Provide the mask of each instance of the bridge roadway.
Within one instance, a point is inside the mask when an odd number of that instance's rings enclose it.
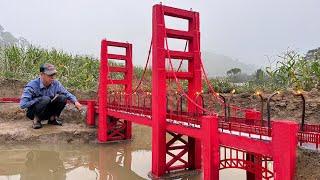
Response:
[[[265,127],[252,126],[239,123],[225,122],[219,121],[219,128],[220,132],[219,141],[222,146],[228,146],[239,149],[245,149],[251,152],[268,156],[272,156],[270,153],[270,145],[265,142],[271,139],[268,135],[268,129]],[[168,131],[189,136],[200,139],[202,139],[204,134],[202,134],[201,127],[201,122],[200,117],[196,117],[184,114],[179,115],[171,113],[167,113],[167,123],[166,128]],[[132,106],[128,107],[129,106],[112,105],[108,104],[108,115],[117,118],[122,119],[133,122],[139,124],[148,126],[152,127],[151,113],[150,109],[146,108],[141,108]],[[233,136],[236,134],[233,132],[238,132],[237,136]],[[228,127],[228,130],[223,128]]]
[[[257,140],[262,141],[271,141],[272,128],[267,128],[267,123],[264,119],[263,126],[260,125],[261,121],[255,121],[250,119],[231,117],[226,122],[224,117],[219,115],[218,120],[219,120],[218,124],[220,135],[219,139],[222,145],[238,144],[240,143],[233,143],[233,141],[239,141],[239,136],[243,136],[243,138],[240,138],[241,141],[256,141],[252,144],[258,143]],[[167,123],[166,128],[168,131],[186,135],[192,137],[201,139],[202,136],[200,128],[201,128],[201,120],[200,115],[194,114],[180,113],[172,111],[167,112]],[[133,122],[139,124],[152,127],[151,113],[151,109],[146,107],[128,106],[120,105],[108,104],[108,115],[117,118]],[[298,141],[300,142],[300,146],[307,146],[312,149],[318,149],[320,142],[320,125],[311,125],[305,124],[305,131],[299,131],[298,136]],[[257,147],[252,147],[252,152],[256,152]],[[260,146],[267,148],[267,146],[264,146],[262,142]],[[237,139],[231,135],[238,135]],[[245,147],[243,147],[237,147],[241,149]],[[261,154],[265,154],[267,151]],[[97,105],[96,107],[95,106],[97,112]]]

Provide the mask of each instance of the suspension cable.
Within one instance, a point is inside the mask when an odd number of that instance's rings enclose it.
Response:
[[[182,64],[184,60],[185,59],[181,59],[179,66],[177,70],[177,73],[179,71],[182,66]],[[184,51],[185,53],[188,45],[188,40],[186,40],[185,47],[184,46]]]
[[[200,63],[202,70],[202,71],[204,75],[205,80],[207,84],[210,89],[210,90],[215,97],[220,101],[220,104],[224,105],[228,105],[227,104],[225,104],[221,98],[221,97],[218,96],[213,87],[212,87],[207,75],[206,71],[205,71],[202,59],[201,59]],[[242,111],[246,110],[245,109],[235,105],[229,105],[232,108]]]
[[[184,91],[178,79],[174,70],[173,65],[171,59],[170,50],[169,52],[168,41],[166,28],[164,32],[165,34],[166,50],[171,68],[172,72],[173,72],[174,78],[176,82],[178,87],[178,91],[181,91],[182,93],[190,102],[201,110],[205,112],[208,112],[209,114],[214,113],[212,114],[218,115],[214,112],[212,112],[204,108],[191,99]],[[164,15],[164,11],[162,6],[162,12]],[[164,27],[165,25],[165,18],[164,20]]]
[[[211,93],[212,91],[212,93],[220,102],[220,103],[224,104],[223,100],[217,95],[217,91],[216,93],[213,87],[212,87],[207,75],[207,74],[204,68],[202,61],[202,58],[200,61],[201,68],[204,76],[204,78],[210,90]]]
[[[138,85],[137,86],[134,90],[133,93],[136,92],[142,83],[143,80],[148,66],[150,58],[152,46],[153,42],[152,41],[152,39],[150,43],[147,59],[147,62],[146,62],[142,76],[139,81]]]

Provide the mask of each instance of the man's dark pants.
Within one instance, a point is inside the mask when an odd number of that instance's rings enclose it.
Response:
[[[59,117],[66,104],[67,100],[66,96],[64,95],[59,95],[52,101],[50,97],[46,96],[41,97],[39,101],[27,109],[27,117],[32,120],[33,120],[36,115],[40,120],[49,120],[51,116],[54,116]]]

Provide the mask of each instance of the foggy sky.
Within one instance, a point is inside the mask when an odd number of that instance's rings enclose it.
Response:
[[[134,65],[143,65],[145,62],[151,38],[152,5],[161,2],[150,0],[26,0],[0,0],[0,25],[15,36],[22,36],[32,43],[45,48],[53,48],[61,49],[74,54],[85,54],[99,57],[100,43],[101,39],[105,38],[116,41],[127,41],[133,43],[133,49]],[[185,9],[192,9],[200,13],[201,50],[225,55],[249,64],[255,64],[259,66],[267,63],[267,56],[272,57],[277,55],[289,48],[305,54],[309,50],[320,46],[320,0],[314,0],[197,0],[165,0],[163,4]]]

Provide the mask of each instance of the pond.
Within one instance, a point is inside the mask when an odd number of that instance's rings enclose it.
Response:
[[[116,143],[100,144],[81,144],[77,145],[73,144],[40,144],[18,145],[5,145],[0,146],[0,180],[13,180],[17,179],[26,180],[69,180],[73,179],[82,180],[113,180],[118,179],[120,180],[149,179],[148,174],[151,169],[151,147],[150,142],[143,141],[150,141],[150,137],[144,139],[141,134],[131,141],[124,141]],[[245,179],[246,176],[245,171],[236,169],[220,170],[220,179],[224,180]],[[202,174],[196,174],[182,179],[194,180],[198,180],[202,179]],[[148,132],[145,137],[150,135]],[[139,144],[145,144],[143,147]]]

